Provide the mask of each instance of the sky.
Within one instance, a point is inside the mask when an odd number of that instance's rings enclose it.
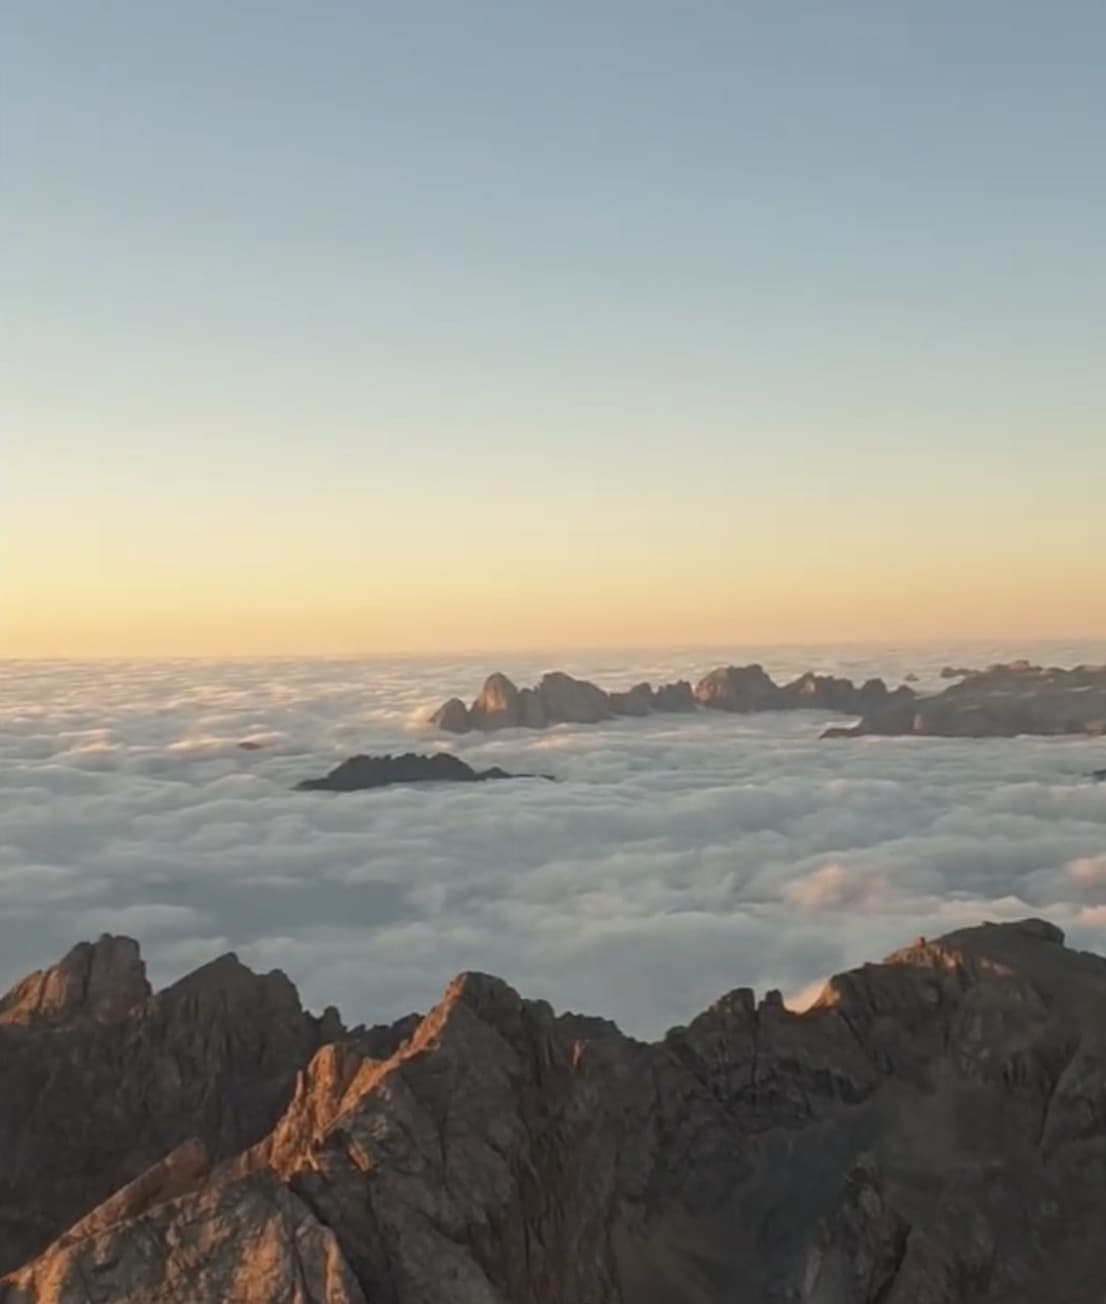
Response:
[[[926,4],[617,0],[510,1],[235,0],[8,0],[0,9],[3,307],[0,317],[0,655],[343,654],[851,639],[1106,636],[1106,384],[1101,354],[1106,299],[1105,8],[1098,0],[933,0]]]

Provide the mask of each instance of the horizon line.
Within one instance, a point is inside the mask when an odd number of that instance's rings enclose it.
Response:
[[[751,651],[825,649],[877,649],[888,651],[930,648],[978,647],[989,643],[1015,644],[1029,648],[1064,644],[1101,643],[1106,652],[1106,634],[1021,635],[996,633],[987,635],[950,637],[933,636],[884,639],[870,637],[849,639],[759,640],[702,643],[628,644],[585,644],[446,647],[435,651],[405,649],[383,650],[316,651],[166,652],[12,655],[0,654],[0,665],[57,663],[110,664],[177,662],[290,662],[294,661],[359,662],[466,660],[481,657],[508,657],[560,655],[642,655],[734,652],[743,647]]]

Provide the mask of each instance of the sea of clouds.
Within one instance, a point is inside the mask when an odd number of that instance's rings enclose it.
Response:
[[[435,735],[423,722],[445,696],[473,696],[487,670],[502,669],[523,684],[556,666],[612,687],[700,675],[715,665],[759,659],[779,679],[810,669],[898,681],[909,671],[931,689],[944,662],[982,664],[1027,653],[1053,665],[1106,660],[1106,647],[1074,646],[886,649],[734,649],[718,652],[433,661],[0,662],[0,989],[104,930],[139,937],[155,984],[162,984],[231,948],[255,968],[284,968],[313,1010],[337,1003],[348,1021],[380,1022],[432,1004],[454,972],[474,968],[496,973],[559,1007],[606,1014],[637,1035],[657,1035],[737,985],[780,988],[798,1005],[828,974],[927,935],[983,920],[1045,915],[1085,949],[1106,950],[1106,785],[1089,782],[1089,771],[1106,765],[1106,741],[1080,740],[819,739],[831,716],[804,712],[739,717],[710,712],[451,739]],[[559,780],[388,789],[356,794],[294,793],[297,780],[322,774],[352,752],[445,748],[476,765],[549,773]]]

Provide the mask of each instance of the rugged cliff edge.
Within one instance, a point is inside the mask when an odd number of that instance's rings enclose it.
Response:
[[[15,990],[0,1025],[4,1249],[10,1266],[25,1251],[37,1255],[0,1283],[2,1304],[82,1304],[89,1301],[269,1304],[710,1304],[740,1299],[818,1304],[911,1304],[1014,1300],[1065,1304],[1102,1299],[1106,1284],[1101,1238],[1106,1209],[1106,959],[1066,949],[1055,927],[1034,920],[962,930],[834,978],[805,1014],[739,988],[654,1045],[632,1041],[606,1021],[555,1013],[487,975],[462,974],[426,1018],[344,1035],[335,1015],[312,1022],[279,974],[259,977],[226,960],[151,998],[136,977],[134,943],[112,938]],[[108,971],[125,975],[113,1000],[91,975]]]
[[[459,698],[450,698],[430,718],[430,723],[447,732],[487,731],[515,727],[539,729],[562,723],[591,724],[621,716],[642,716],[657,712],[689,712],[701,707],[731,712],[813,709],[836,711],[857,715],[894,703],[914,702],[914,691],[904,685],[890,693],[882,679],[872,679],[857,687],[850,680],[808,673],[787,684],[777,685],[760,665],[719,667],[702,678],[694,688],[684,680],[654,688],[647,681],[624,691],[609,691],[561,672],[549,672],[533,687],[519,688],[500,671],[489,676],[470,707]]]

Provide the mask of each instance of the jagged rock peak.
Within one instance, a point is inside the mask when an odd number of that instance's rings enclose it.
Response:
[[[890,701],[914,700],[913,689],[903,686],[890,693],[881,679],[870,679],[858,688],[850,680],[810,672],[787,684],[778,686],[760,665],[718,667],[702,678],[694,689],[684,679],[655,688],[646,681],[625,690],[608,691],[558,670],[545,673],[536,686],[520,689],[501,671],[490,676],[470,708],[457,696],[446,701],[428,720],[436,727],[451,732],[522,727],[539,729],[562,723],[594,724],[616,717],[649,715],[654,712],[690,712],[698,706],[732,712],[803,709],[817,709],[859,714]]]
[[[95,943],[83,942],[76,945],[54,966],[31,974],[10,990],[0,1001],[0,1023],[19,1024],[41,1020],[56,1021],[81,1015],[97,1019],[112,1018],[146,999],[151,993],[138,943],[129,937],[104,934]]]
[[[293,982],[282,970],[276,969],[260,974],[243,963],[235,952],[226,952],[197,968],[167,987],[161,994],[162,1001],[175,1003],[185,999],[201,1002],[218,999],[231,1005],[261,1001],[299,1013],[302,1009],[298,992]]]
[[[11,1270],[182,1144],[195,1139],[216,1163],[238,1153],[271,1131],[288,1104],[296,1076],[324,1041],[344,1034],[333,1010],[319,1019],[303,1011],[294,985],[280,970],[257,975],[232,954],[221,956],[151,996],[135,941],[112,937],[74,947],[58,964],[19,983],[4,1001],[0,1039],[0,1274]]]

